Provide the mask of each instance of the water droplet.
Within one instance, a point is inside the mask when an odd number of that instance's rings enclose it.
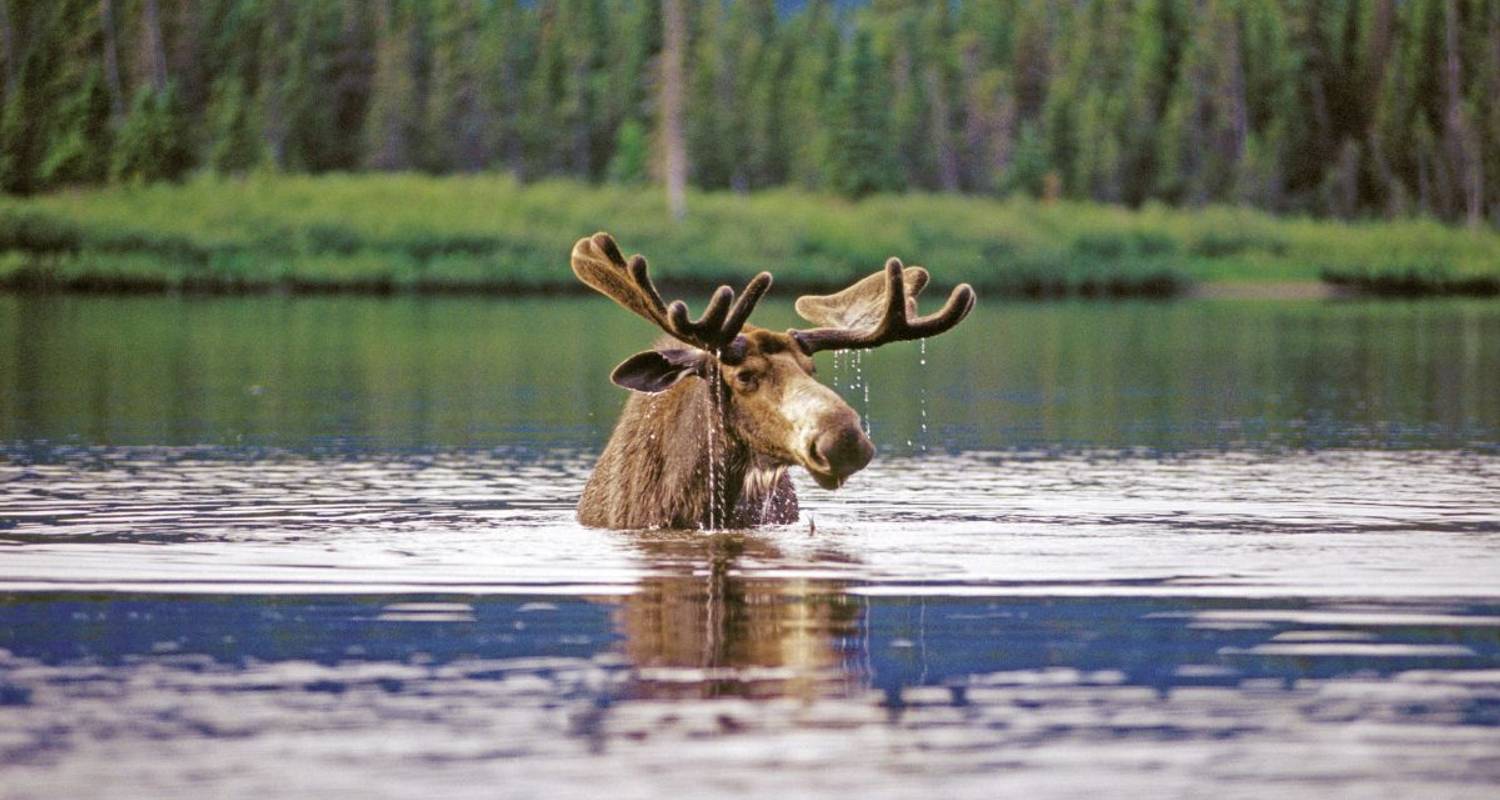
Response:
[[[928,448],[928,435],[925,370],[918,371],[919,373],[920,447],[921,452],[926,452]],[[925,368],[927,362],[926,357],[926,338],[919,339],[919,366]]]

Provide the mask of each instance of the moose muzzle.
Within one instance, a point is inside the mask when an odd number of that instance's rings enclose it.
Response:
[[[813,438],[808,447],[807,458],[809,471],[819,486],[825,489],[836,489],[850,476],[866,466],[874,456],[875,448],[856,422],[852,424],[843,424],[823,431]]]

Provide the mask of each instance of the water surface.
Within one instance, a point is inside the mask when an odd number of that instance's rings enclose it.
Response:
[[[1500,781],[1500,306],[1489,304],[1168,303],[984,305],[958,331],[927,343],[819,363],[820,375],[866,415],[881,455],[842,492],[830,495],[799,478],[806,513],[799,524],[748,533],[610,532],[577,527],[571,508],[624,397],[604,377],[651,332],[602,301],[0,298],[0,797],[539,796],[810,796],[1487,796]]]

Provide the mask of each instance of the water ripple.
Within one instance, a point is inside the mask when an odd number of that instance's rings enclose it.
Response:
[[[753,574],[832,578],[864,584],[864,591],[978,591],[1151,594],[1306,595],[1491,596],[1500,566],[1500,459],[1458,452],[1334,451],[1273,455],[1218,453],[1171,457],[1100,453],[1053,458],[989,452],[879,459],[841,493],[824,493],[799,477],[805,522],[754,534],[758,547],[737,568]],[[239,585],[250,591],[492,590],[499,586],[591,586],[624,590],[642,576],[671,570],[699,555],[691,533],[674,552],[672,532],[625,534],[579,528],[572,509],[591,464],[586,454],[543,459],[470,451],[344,460],[287,455],[254,459],[218,458],[157,448],[90,451],[87,459],[0,467],[0,586],[182,591]]]

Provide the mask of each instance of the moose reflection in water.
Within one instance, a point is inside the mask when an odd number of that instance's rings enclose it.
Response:
[[[863,675],[861,637],[862,607],[843,581],[815,578],[754,577],[743,574],[744,561],[774,563],[784,557],[775,546],[751,534],[703,535],[664,531],[638,534],[632,545],[653,563],[675,565],[673,573],[644,577],[633,594],[619,600],[615,629],[623,636],[622,649],[634,668],[626,694],[635,697],[682,699],[846,696],[857,690]],[[822,560],[848,559],[836,553],[822,553]]]
[[[861,429],[858,415],[833,390],[813,379],[813,354],[827,350],[863,349],[940,334],[956,326],[974,306],[975,294],[967,284],[957,286],[940,312],[917,317],[915,300],[930,279],[926,270],[890,258],[884,269],[831,296],[804,296],[795,303],[800,316],[821,327],[779,333],[745,324],[773,279],[765,271],[753,278],[737,298],[728,286],[718,288],[701,317],[692,322],[682,300],[665,304],[648,275],[646,259],[636,254],[627,262],[613,238],[602,232],[576,242],[571,258],[572,270],[586,284],[658,326],[668,336],[654,348],[628,358],[611,373],[613,383],[634,391],[584,490],[577,514],[584,525],[617,528],[718,528],[794,522],[798,516],[797,497],[786,468],[801,464],[822,489],[836,489],[871,460],[875,448]]]

